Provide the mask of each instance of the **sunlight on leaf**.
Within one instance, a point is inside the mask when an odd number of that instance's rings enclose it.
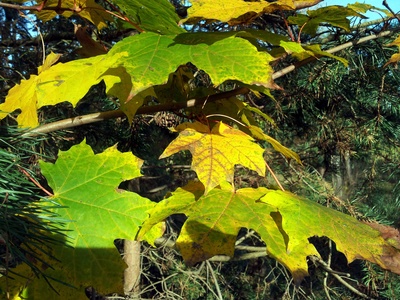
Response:
[[[239,164],[255,171],[261,176],[265,176],[265,163],[263,157],[264,150],[249,136],[241,131],[230,127],[220,122],[210,130],[206,125],[197,122],[195,123],[183,123],[176,128],[180,135],[168,146],[160,157],[164,158],[183,150],[189,150],[193,156],[192,169],[196,172],[199,179],[204,185],[207,193],[216,186],[225,181],[233,182],[234,170],[234,165]]]
[[[66,151],[60,151],[55,164],[42,162],[40,164],[42,171],[54,193],[52,200],[61,207],[50,209],[62,218],[69,221],[62,228],[67,231],[67,237],[66,244],[70,247],[60,246],[54,246],[55,257],[60,260],[62,265],[62,273],[59,268],[45,270],[45,274],[66,282],[79,289],[73,289],[61,284],[53,283],[54,288],[62,294],[70,295],[65,298],[72,299],[83,294],[83,289],[88,286],[95,286],[100,293],[107,293],[121,291],[122,285],[121,279],[124,269],[124,264],[113,242],[116,238],[133,239],[140,225],[147,215],[146,211],[154,205],[151,201],[134,193],[116,189],[121,182],[135,177],[140,176],[141,161],[130,153],[120,153],[116,147],[109,148],[103,152],[95,155],[89,146],[84,142]],[[40,288],[32,286],[31,294],[38,289],[42,294],[46,289],[53,293],[48,285],[37,282]],[[159,236],[162,231],[158,230]]]
[[[172,214],[181,213],[185,214],[188,218],[181,231],[177,241],[177,245],[187,263],[192,264],[221,254],[233,256],[235,243],[239,230],[244,227],[255,230],[266,244],[266,250],[268,254],[276,259],[290,270],[296,283],[300,283],[304,277],[308,275],[307,257],[311,255],[320,256],[313,244],[309,243],[309,237],[327,237],[333,240],[338,248],[347,258],[349,263],[357,259],[363,259],[377,264],[386,269],[399,273],[400,251],[394,247],[382,237],[378,231],[352,217],[290,193],[262,188],[246,188],[233,191],[231,185],[226,183],[204,195],[204,186],[198,182],[193,182],[182,188],[178,188],[169,198],[162,201],[149,211],[149,219],[145,221],[139,233],[139,238],[156,224]]]
[[[291,10],[295,8],[294,1],[292,0],[279,0],[272,2],[261,1],[263,2],[255,1],[231,0],[219,0],[215,1],[199,0],[195,0],[191,2],[192,6],[188,10],[188,18],[181,21],[181,23],[185,22],[190,23],[195,23],[202,19],[217,20],[222,22],[226,22],[231,25],[235,25],[243,23],[247,23],[256,17],[264,13],[270,13],[279,10]]]

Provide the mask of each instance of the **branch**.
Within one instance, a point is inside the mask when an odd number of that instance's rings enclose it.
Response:
[[[331,54],[351,47],[357,45],[364,43],[368,41],[391,35],[400,30],[398,29],[396,30],[390,30],[384,31],[378,34],[374,34],[349,42],[343,44],[332,48],[325,51]],[[275,79],[279,78],[311,62],[321,57],[319,56],[315,56],[317,57],[310,57],[308,58],[293,64],[281,70],[274,73],[272,77]]]
[[[106,120],[126,116],[122,110],[114,110],[110,111],[96,113],[65,119],[40,126],[22,135],[25,137],[40,134],[49,133],[55,131],[79,126]],[[163,104],[152,106],[141,107],[137,110],[136,115],[145,114],[149,114],[162,111],[176,111],[185,108],[204,105],[207,102],[211,102],[241,94],[245,94],[250,92],[249,88],[243,87],[226,92],[211,95],[197,99],[192,99],[185,102]]]
[[[43,125],[25,133],[23,136],[28,136],[53,132],[53,131],[65,129],[101,121],[114,118],[123,117],[124,113],[120,110],[115,110],[85,115],[67,119]],[[160,105],[144,107],[139,108],[136,114],[146,114],[164,111],[176,111],[180,109],[203,105],[205,103],[227,98],[241,94],[245,94],[250,92],[250,89],[243,87],[234,90],[217,94],[211,95],[197,99],[192,99],[185,102],[164,104]],[[331,54],[366,42],[372,40],[391,35],[399,30],[388,30],[377,34],[375,34],[361,38],[357,40],[349,42],[327,50],[325,51]],[[310,57],[301,61],[300,61],[274,73],[272,76],[273,80],[279,78],[319,58],[317,57]]]
[[[330,266],[325,262],[323,260],[316,256],[309,256],[310,260],[314,263],[320,266],[339,281],[342,284],[352,292],[361,297],[367,299],[374,299],[359,291],[343,279],[340,275],[348,277],[350,277],[350,275],[345,273],[338,272],[330,268]]]
[[[386,0],[383,0],[382,4],[387,8],[398,21],[400,21],[400,17],[393,11],[389,5],[388,5]]]

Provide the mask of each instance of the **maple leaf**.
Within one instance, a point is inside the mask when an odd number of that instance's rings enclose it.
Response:
[[[350,22],[347,18],[352,16],[361,18],[365,19],[366,17],[351,8],[335,5],[319,8],[315,10],[308,10],[307,15],[301,14],[295,16],[291,16],[287,19],[291,22],[289,23],[295,24],[303,28],[303,32],[312,35],[310,36],[315,36],[317,29],[321,23],[328,23],[332,25],[337,27],[342,28],[347,31],[350,31]]]
[[[295,9],[294,0],[278,0],[272,3],[263,1],[261,2],[250,2],[242,0],[220,0],[216,1],[200,0],[195,0],[191,2],[192,6],[188,10],[188,18],[181,21],[181,23],[187,22],[188,23],[196,23],[198,20],[203,19],[218,20],[222,22],[228,22],[228,24],[233,25],[243,23],[247,23],[257,16],[263,13],[270,13],[279,10],[291,10]]]
[[[328,57],[333,58],[341,62],[346,66],[348,66],[348,61],[342,57],[336,56],[328,52],[324,51],[321,50],[319,45],[309,45],[311,46],[302,45],[296,42],[286,41],[281,41],[279,46],[283,47],[288,54],[292,54],[292,56],[299,60],[303,60],[310,57],[315,57],[324,56]]]
[[[394,53],[389,60],[385,63],[384,67],[386,67],[390,64],[397,65],[400,60],[400,53]],[[388,47],[393,46],[397,46],[400,52],[400,37],[397,37],[395,40],[390,43],[385,45],[386,46]]]
[[[105,9],[105,8],[98,4],[93,0],[81,0],[78,2],[75,0],[63,0],[62,2],[58,0],[46,0],[45,3],[44,8],[57,8],[59,9],[46,9],[36,13],[38,17],[43,21],[46,22],[61,14],[67,18],[77,14],[93,23],[98,29],[102,29],[107,26],[106,21],[113,21],[112,17]],[[61,3],[61,7],[58,7],[59,3]]]
[[[196,172],[199,179],[204,185],[206,193],[224,181],[233,182],[234,174],[234,165],[239,164],[250,169],[256,171],[260,176],[265,176],[265,164],[263,156],[264,150],[255,142],[253,138],[239,130],[229,127],[221,122],[217,123],[212,129],[202,123],[197,122],[193,123],[183,123],[175,128],[180,134],[174,141],[169,144],[160,157],[164,158],[183,150],[189,150],[193,156],[192,169]]]
[[[173,5],[167,0],[148,0],[144,1],[140,0],[116,0],[112,2],[117,4],[125,13],[129,19],[130,19],[142,29],[146,31],[155,32],[161,34],[178,34],[186,31],[178,25],[179,18]]]
[[[261,128],[258,127],[253,125],[249,125],[248,127],[252,135],[257,139],[266,141],[272,145],[274,149],[282,154],[287,158],[291,158],[296,160],[299,164],[302,164],[299,155],[292,150],[284,146],[279,142],[273,138],[263,132]]]
[[[99,55],[94,57],[72,61],[68,63],[60,63],[53,65],[56,62],[60,55],[53,53],[47,56],[43,66],[38,68],[40,74],[31,76],[29,80],[22,80],[20,84],[13,87],[9,92],[4,103],[0,104],[0,120],[17,109],[21,109],[21,113],[17,116],[17,121],[20,127],[29,127],[33,128],[39,125],[37,114],[37,110],[42,107],[48,105],[54,105],[61,102],[68,101],[74,106],[82,99],[92,85],[99,83],[102,79],[113,85],[121,82],[122,74],[118,74],[112,73],[113,68],[118,66],[118,61],[127,54],[121,53],[111,56]],[[118,94],[128,94],[131,90],[121,89]],[[108,89],[112,88],[109,85]]]
[[[185,214],[188,218],[184,224],[176,243],[187,263],[192,264],[220,254],[233,256],[236,239],[240,229],[244,227],[254,229],[266,244],[266,252],[288,268],[292,274],[295,282],[299,283],[308,274],[307,255],[320,256],[314,245],[309,242],[309,238],[316,236],[330,238],[336,243],[337,249],[347,257],[349,263],[356,259],[368,260],[394,272],[399,273],[400,251],[391,245],[396,243],[387,238],[390,242],[385,241],[378,231],[352,217],[287,192],[270,190],[265,188],[245,188],[234,191],[229,184],[223,183],[204,196],[204,186],[198,182],[191,182],[186,186],[178,189],[168,198],[160,202],[149,211],[149,218],[143,224],[138,234],[138,239],[155,225],[172,214],[181,213]]]
[[[41,169],[54,193],[50,198],[55,205],[51,207],[45,206],[48,210],[58,214],[64,222],[64,226],[60,225],[60,229],[65,230],[66,238],[65,245],[53,245],[52,252],[56,259],[45,259],[53,268],[44,269],[44,275],[70,285],[69,287],[58,282],[51,281],[53,288],[65,299],[82,299],[84,295],[83,289],[88,286],[94,286],[101,294],[122,291],[122,277],[125,266],[114,244],[115,238],[134,239],[139,226],[147,215],[146,211],[153,207],[154,203],[134,193],[118,190],[117,188],[122,181],[140,176],[141,161],[130,153],[120,153],[114,146],[95,156],[89,145],[83,142],[67,151],[60,151],[55,164],[40,162]],[[33,298],[50,299],[54,298],[54,292],[45,280],[41,278],[33,281],[28,287],[28,295]],[[162,233],[157,229],[157,237]]]
[[[35,127],[38,125],[37,108],[37,103],[36,86],[40,81],[39,76],[49,69],[58,60],[61,55],[52,53],[47,56],[43,65],[38,68],[39,75],[31,75],[30,80],[22,80],[20,84],[13,87],[9,92],[4,103],[0,104],[0,120],[6,117],[10,113],[17,109],[21,109],[21,112],[16,119],[21,127]]]

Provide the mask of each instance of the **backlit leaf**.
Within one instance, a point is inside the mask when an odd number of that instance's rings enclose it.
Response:
[[[52,53],[47,56],[43,66],[39,67],[38,70],[39,75],[31,75],[30,80],[22,80],[20,84],[13,87],[9,92],[4,103],[0,104],[0,120],[6,117],[10,113],[20,108],[21,112],[17,118],[17,121],[20,127],[35,127],[38,125],[37,108],[38,110],[36,87],[40,80],[40,76],[50,68],[59,59],[60,55]]]
[[[107,80],[114,84],[121,81],[121,74],[112,73],[112,71],[105,72],[118,64],[117,63],[126,53],[120,53],[113,56],[109,56],[101,55],[85,59],[76,60],[66,63],[59,63],[50,67],[52,63],[56,62],[57,54],[52,54],[47,57],[44,66],[39,68],[39,75],[32,75],[29,80],[22,80],[20,84],[13,87],[9,92],[4,103],[0,105],[0,120],[17,109],[21,109],[21,114],[16,118],[20,127],[37,127],[39,124],[37,114],[37,110],[42,107],[48,105],[54,105],[64,101],[68,101],[74,106],[78,103],[92,86],[98,83],[107,76]],[[114,76],[114,81],[109,78]],[[124,90],[120,90],[121,95]],[[131,92],[124,89],[127,93]]]
[[[138,0],[115,0],[114,2],[123,10],[129,19],[130,19],[143,30],[163,34],[178,34],[186,31],[177,25],[179,18],[173,6],[168,0],[148,0],[144,1]]]
[[[175,128],[180,134],[164,151],[160,158],[164,158],[183,150],[189,150],[192,155],[192,169],[196,172],[199,179],[204,185],[206,193],[224,181],[233,182],[234,170],[234,165],[239,164],[255,171],[261,176],[265,176],[265,163],[263,157],[264,150],[249,136],[241,131],[230,127],[220,122],[211,129],[205,125],[198,122],[194,123],[184,123]]]
[[[228,80],[236,80],[248,85],[259,85],[270,88],[276,87],[272,80],[273,68],[268,64],[275,59],[265,52],[258,52],[256,47],[246,40],[232,36],[228,37],[224,34],[207,34],[203,33],[195,34],[181,34],[177,36],[164,36],[151,33],[146,33],[126,38],[114,46],[108,54],[112,57],[121,53],[128,53],[127,57],[119,61],[126,69],[132,79],[132,87],[131,95],[134,96],[152,86],[166,83],[170,74],[176,71],[180,66],[190,62],[200,69],[204,70],[210,77],[214,85],[216,86]],[[130,106],[129,101],[122,101],[121,107],[131,119],[137,109],[137,105]]]
[[[258,127],[253,125],[249,125],[249,129],[253,137],[260,140],[264,140],[271,144],[275,150],[279,152],[285,156],[286,158],[290,158],[294,159],[300,164],[302,164],[300,158],[297,153],[284,146],[276,140],[271,137],[267,135]]]
[[[44,8],[53,8],[58,7],[59,2],[61,5],[58,9],[43,9],[39,12],[36,13],[38,17],[45,22],[50,20],[60,14],[68,18],[75,14],[77,14],[93,23],[99,30],[107,26],[106,21],[113,21],[111,16],[102,6],[98,4],[93,0],[80,0],[79,2],[75,0],[65,0],[61,1],[57,0],[46,0],[45,3]]]
[[[227,22],[231,25],[243,23],[247,23],[259,15],[265,13],[270,13],[279,10],[291,10],[295,8],[294,1],[292,0],[278,0],[273,2],[261,1],[228,0],[218,0],[214,1],[204,0],[195,0],[191,2],[192,6],[188,10],[188,18],[181,22],[193,23],[197,22],[201,19],[216,20],[223,22]]]
[[[350,216],[328,208],[319,205],[312,201],[300,198],[295,195],[288,192],[276,191],[271,191],[261,198],[262,203],[278,207],[279,211],[282,216],[282,227],[289,237],[286,251],[290,252],[308,243],[308,238],[315,236],[321,237],[324,236],[329,238],[335,242],[337,249],[345,255],[349,264],[356,259],[367,260],[395,273],[400,274],[400,251],[394,247],[381,236],[380,232]]]
[[[53,287],[61,294],[63,299],[82,299],[83,289],[88,286],[93,286],[101,293],[108,293],[122,291],[122,276],[124,269],[124,264],[113,242],[115,238],[134,239],[139,226],[147,215],[146,211],[154,205],[151,201],[136,194],[116,189],[121,182],[135,177],[140,176],[141,161],[130,153],[120,153],[114,146],[99,154],[95,155],[89,146],[84,142],[66,151],[60,151],[55,164],[42,162],[40,164],[42,171],[55,195],[51,199],[61,207],[52,210],[68,221],[64,225],[67,237],[66,244],[70,247],[60,246],[54,246],[54,254],[61,263],[55,267],[62,267],[62,271],[58,268],[45,270],[45,274],[66,282],[77,289],[72,289],[61,284],[53,283]],[[54,295],[54,291],[44,283],[38,282],[38,286],[33,285],[30,294],[40,293],[40,295]]]
[[[244,227],[254,229],[266,244],[266,251],[290,270],[297,284],[308,274],[307,256],[319,254],[313,244],[309,243],[309,237],[327,237],[333,240],[338,248],[347,258],[349,263],[356,259],[368,260],[394,272],[399,273],[400,251],[384,240],[378,231],[352,217],[331,209],[322,206],[306,199],[302,199],[291,193],[260,188],[255,189],[247,188],[234,191],[229,184],[222,183],[220,188],[213,189],[206,195],[202,195],[205,186],[197,182],[178,189],[168,198],[162,201],[149,211],[149,219],[145,221],[139,233],[139,238],[155,224],[172,214],[179,213],[185,214],[188,218],[183,227],[177,240],[177,245],[186,261],[190,264],[205,260],[215,255],[223,254],[233,256],[235,243],[240,229]]]
[[[321,23],[328,23],[332,25],[343,29],[349,32],[350,28],[350,21],[346,18],[353,16],[363,18],[367,18],[350,8],[334,5],[332,6],[329,6],[320,8],[315,10],[308,10],[307,15],[301,14],[295,16],[291,16],[287,19],[293,24],[296,24],[302,27],[303,32],[309,34],[313,36],[316,34],[317,30]]]

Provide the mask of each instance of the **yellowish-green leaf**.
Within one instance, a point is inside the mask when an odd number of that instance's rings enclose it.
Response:
[[[391,15],[390,11],[376,7],[366,3],[361,3],[357,2],[353,4],[348,4],[347,7],[355,11],[363,14],[366,13],[371,10],[376,11],[382,12],[383,13],[387,15],[385,16],[391,16]]]
[[[385,45],[385,46],[389,47],[391,46],[395,46],[399,47],[400,50],[400,36],[398,36],[395,40],[390,43]]]
[[[39,68],[39,75],[32,75],[29,80],[22,80],[20,84],[13,87],[9,92],[4,103],[0,105],[0,119],[2,119],[15,110],[19,109],[22,111],[17,118],[18,123],[20,127],[37,127],[39,124],[37,114],[37,110],[42,107],[48,105],[54,105],[68,100],[74,107],[78,102],[87,92],[91,86],[98,83],[103,79],[102,75],[106,76],[108,81],[114,84],[124,79],[123,73],[114,73],[108,69],[118,65],[118,61],[127,54],[123,53],[119,53],[114,56],[109,56],[101,55],[89,58],[72,61],[68,63],[59,63],[50,67],[52,63],[56,62],[58,56],[54,54],[49,55],[46,59],[44,66]],[[128,88],[118,90],[120,97],[124,92],[129,94]],[[130,81],[124,84],[129,86]],[[115,78],[112,81],[111,77]]]
[[[396,53],[392,55],[388,62],[385,63],[384,67],[388,66],[390,64],[397,65],[397,64],[400,60],[400,53]],[[400,52],[400,36],[394,40],[394,41],[390,43],[385,45],[386,46],[390,47],[391,46],[397,46]]]
[[[345,59],[334,55],[328,52],[324,51],[321,50],[319,45],[312,45],[308,46],[302,45],[296,42],[285,41],[281,41],[279,46],[283,47],[286,52],[299,60],[303,60],[312,56],[315,57],[325,56],[328,57],[333,58],[341,62],[346,66],[348,65],[348,61]]]
[[[233,182],[234,172],[234,165],[239,164],[255,171],[261,176],[265,176],[265,163],[263,157],[264,150],[249,136],[241,131],[227,126],[221,122],[214,126],[211,131],[206,125],[197,122],[195,123],[184,123],[175,128],[180,134],[164,151],[160,158],[164,158],[183,150],[189,150],[192,155],[192,169],[196,172],[199,179],[204,185],[207,193],[216,186],[226,181]]]
[[[381,236],[380,232],[364,223],[360,222],[354,218],[334,210],[319,205],[312,201],[300,198],[297,196],[288,192],[276,191],[269,191],[260,201],[270,206],[277,206],[282,217],[282,224],[283,230],[288,234],[287,252],[291,252],[304,246],[312,236],[327,237],[334,241],[338,250],[345,255],[349,264],[356,259],[367,260],[395,273],[400,274],[400,251],[394,247]]]
[[[301,27],[303,32],[309,34],[313,36],[316,34],[317,30],[321,23],[327,23],[345,30],[348,31],[350,30],[350,22],[348,17],[354,16],[362,18],[366,18],[366,17],[352,9],[347,7],[337,6],[339,5],[329,6],[320,8],[315,10],[308,10],[307,15],[301,14],[294,16],[288,17],[289,23],[296,24]]]
[[[388,62],[385,63],[384,67],[386,67],[390,64],[397,65],[400,60],[400,53],[396,53],[392,55]]]
[[[44,8],[56,8],[61,2],[61,6],[57,9],[43,9],[37,13],[38,18],[45,22],[46,22],[56,17],[59,13],[67,18],[77,14],[93,23],[99,30],[107,26],[106,21],[113,21],[111,15],[107,12],[106,12],[105,8],[98,4],[93,0],[81,0],[78,2],[75,0],[65,0],[61,1],[57,0],[46,0],[45,3]]]
[[[323,56],[335,59],[341,62],[343,65],[348,66],[348,62],[346,59],[339,56],[334,55],[328,52],[324,51],[320,49],[320,45],[316,44],[315,45],[311,45],[303,46],[307,53],[311,52],[313,56],[320,57],[318,56]],[[301,60],[306,58],[308,57],[297,57],[296,53],[294,56]]]
[[[294,0],[278,0],[274,2],[260,1],[229,0],[218,0],[214,1],[204,0],[195,0],[191,2],[192,6],[188,10],[188,18],[181,22],[195,23],[202,19],[215,20],[223,22],[227,22],[231,25],[243,23],[247,23],[259,15],[266,13],[271,13],[277,10],[290,10],[295,9]]]
[[[22,80],[20,84],[13,87],[9,92],[4,103],[0,104],[0,120],[6,117],[10,113],[20,108],[21,112],[17,118],[17,121],[20,127],[35,127],[38,125],[37,108],[38,110],[37,101],[36,86],[40,81],[40,75],[49,69],[59,59],[60,55],[52,53],[47,56],[43,66],[39,67],[38,70],[39,76],[32,74],[29,80]]]
[[[177,240],[177,245],[186,261],[190,264],[205,260],[215,255],[222,254],[233,256],[236,239],[240,229],[244,227],[254,229],[266,244],[266,250],[268,254],[276,259],[290,270],[297,284],[308,274],[307,257],[311,255],[320,256],[315,247],[308,240],[312,237],[327,237],[333,240],[338,248],[347,258],[350,263],[355,259],[364,259],[377,264],[386,269],[399,273],[400,251],[394,247],[381,236],[380,232],[350,216],[322,206],[316,203],[287,192],[269,190],[265,188],[252,189],[248,188],[233,191],[232,186],[226,183],[221,183],[221,187],[211,190],[207,195],[203,195],[204,186],[197,182],[178,189],[168,198],[162,201],[149,211],[149,219],[145,221],[139,233],[139,237],[146,233],[150,228],[170,215],[177,213],[184,213],[188,218],[183,227]]]
[[[282,223],[278,208],[272,205],[265,205],[259,201],[264,195],[268,193],[268,189],[264,188],[253,189],[247,188],[234,191],[231,185],[226,183],[221,183],[222,187],[213,189],[206,195],[201,196],[205,186],[197,182],[178,189],[168,198],[157,204],[149,213],[149,219],[145,221],[139,233],[139,237],[154,225],[168,216],[175,213],[184,213],[188,218],[183,227],[177,240],[177,245],[186,263],[190,265],[210,258],[216,255],[227,255],[233,257],[236,238],[241,228],[250,228],[256,231],[267,244],[266,252],[288,267],[297,282],[307,275],[307,255],[319,255],[314,247],[308,242],[290,252],[286,251],[288,239],[282,227]]]
[[[293,151],[288,148],[284,146],[279,142],[271,137],[265,134],[259,127],[251,125],[249,125],[249,127],[250,131],[254,138],[261,140],[264,140],[271,144],[275,150],[283,154],[285,157],[294,159],[300,164],[302,164],[299,155]]]

